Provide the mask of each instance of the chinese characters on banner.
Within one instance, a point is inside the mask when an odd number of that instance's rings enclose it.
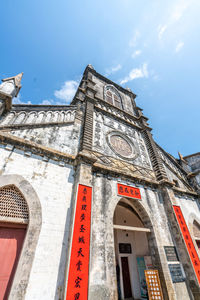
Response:
[[[157,300],[155,299],[163,300],[163,297],[160,282],[159,277],[158,270],[144,270],[148,289],[148,294],[149,300]]]
[[[173,208],[177,219],[183,236],[187,249],[197,277],[197,278],[200,285],[200,261],[197,253],[195,248],[189,231],[184,218],[180,207],[174,205]]]
[[[67,291],[66,300],[87,300],[88,296],[88,287],[89,265],[90,243],[90,233],[91,211],[92,188],[90,187],[79,184],[78,189],[76,209],[75,216],[74,227],[72,240],[71,255],[69,268],[68,279]]]
[[[118,191],[118,195],[124,196],[132,198],[141,199],[141,196],[139,188],[136,188],[129,186],[121,184],[118,183],[117,186]]]

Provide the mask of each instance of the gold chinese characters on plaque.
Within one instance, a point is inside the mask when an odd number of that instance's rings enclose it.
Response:
[[[159,277],[158,270],[145,270],[145,275],[148,291],[149,300],[163,300],[163,297],[160,282]]]

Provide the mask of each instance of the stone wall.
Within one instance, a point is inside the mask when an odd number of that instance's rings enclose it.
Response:
[[[200,186],[200,153],[196,153],[196,154],[188,156],[184,158],[188,163],[188,164],[191,168],[191,171],[195,173],[196,175],[196,179],[199,186]]]
[[[71,165],[59,166],[57,161],[50,160],[49,162],[43,161],[41,157],[34,155],[27,157],[24,152],[19,150],[9,151],[4,148],[0,148],[0,165],[1,175],[10,175],[15,174],[23,176],[24,179],[29,182],[37,194],[41,204],[42,216],[42,224],[38,242],[36,249],[35,254],[25,298],[29,300],[36,299],[50,300],[51,299],[60,299],[63,291],[66,258],[68,243],[68,236],[70,224],[71,210],[71,197],[73,182],[73,169]]]

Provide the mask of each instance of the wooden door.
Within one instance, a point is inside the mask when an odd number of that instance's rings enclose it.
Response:
[[[25,235],[26,230],[23,228],[14,228],[0,227],[0,300],[7,300],[14,276],[23,243]]]
[[[124,298],[131,298],[132,296],[132,292],[130,279],[130,275],[128,261],[128,257],[121,257],[122,273],[123,280],[124,294]]]

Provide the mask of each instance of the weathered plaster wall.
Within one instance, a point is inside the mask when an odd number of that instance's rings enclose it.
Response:
[[[180,188],[187,190],[187,186],[184,184],[182,180],[180,180],[178,176],[175,176],[177,175],[168,168],[170,167],[167,167],[164,163],[164,167],[168,178],[169,180],[169,181],[173,182],[173,180],[177,181],[178,184]]]
[[[183,196],[179,195],[181,196],[176,196],[176,202],[178,203],[176,204],[180,206],[184,217],[188,227],[191,220],[191,215],[195,218],[196,218],[197,221],[200,220],[200,207],[198,199],[191,196],[186,196],[188,195]]]
[[[30,109],[18,111],[19,107],[15,107],[15,109],[10,111],[1,117],[0,118],[0,129],[6,129],[11,134],[29,141],[32,141],[44,146],[72,155],[76,155],[79,147],[81,126],[80,122],[75,121],[76,110],[76,106],[68,106],[63,111],[51,110],[43,111],[42,108],[37,108],[38,110]]]
[[[196,154],[198,155],[194,155],[186,158],[186,159],[188,163],[191,168],[192,173],[193,172],[196,172],[197,173],[196,178],[198,184],[200,187],[200,154]]]
[[[71,196],[73,181],[73,169],[69,164],[63,167],[59,166],[57,162],[53,161],[45,162],[38,156],[33,155],[30,157],[25,156],[23,151],[17,150],[13,152],[5,150],[5,148],[0,148],[0,171],[2,175],[15,174],[23,176],[32,186],[40,199],[42,210],[42,225],[32,267],[28,286],[25,299],[30,300],[42,299],[44,300],[59,299],[61,293],[64,277],[67,248],[68,234],[70,223]]]
[[[57,126],[52,126],[41,128],[33,128],[21,130],[11,130],[11,134],[37,143],[68,154],[75,155],[77,154],[78,147],[79,141],[80,130],[80,126],[76,124],[71,124],[73,125]]]

